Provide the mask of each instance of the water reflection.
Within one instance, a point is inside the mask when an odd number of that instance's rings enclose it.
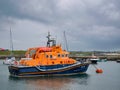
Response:
[[[91,77],[87,74],[83,74],[81,75],[70,76],[66,76],[62,77],[64,76],[60,77],[41,77],[27,78],[15,78],[10,76],[9,79],[10,80],[13,82],[19,82],[27,84],[30,89],[32,88],[33,89],[40,89],[45,90],[49,89],[49,90],[53,89],[57,90],[56,89],[60,90],[63,89],[67,89],[65,88],[69,89],[71,85],[75,84],[79,85],[77,84],[82,85],[88,85],[88,80],[89,82],[88,78]]]

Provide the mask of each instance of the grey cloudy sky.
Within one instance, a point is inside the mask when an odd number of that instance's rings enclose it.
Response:
[[[57,43],[62,44],[64,48],[65,44],[63,33],[65,30],[66,34],[68,45],[69,50],[88,51],[93,50],[120,50],[120,0],[0,0],[0,47],[9,49],[10,44],[9,35],[10,28],[11,26],[13,37],[14,50],[15,49],[26,49],[30,47],[41,46],[46,45],[46,36],[49,30],[51,33],[52,37],[54,37],[57,39]]]

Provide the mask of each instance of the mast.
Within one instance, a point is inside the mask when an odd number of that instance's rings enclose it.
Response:
[[[68,52],[68,45],[65,32],[64,30],[64,33],[65,45]]]
[[[13,54],[13,46],[12,35],[11,26],[10,28],[10,50],[11,48],[10,53],[11,57]]]

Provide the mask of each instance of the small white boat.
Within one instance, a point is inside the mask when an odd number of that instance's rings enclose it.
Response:
[[[10,65],[16,64],[15,63],[15,57],[13,56],[9,56],[11,57],[7,57],[3,62],[3,64]]]
[[[97,58],[91,58],[90,60],[92,64],[97,64],[97,62],[101,59]]]
[[[99,57],[98,57],[93,54],[92,55],[90,59],[91,63],[94,64],[98,64],[96,63],[100,60]]]
[[[10,56],[7,57],[3,62],[3,64],[9,65],[13,65],[15,62],[15,57],[13,55],[13,47],[12,34],[11,27],[10,29],[10,48],[11,48],[10,52]]]

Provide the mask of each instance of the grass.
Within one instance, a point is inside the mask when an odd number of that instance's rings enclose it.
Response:
[[[71,50],[70,55],[71,55],[75,56],[73,55],[84,56],[91,56],[92,54],[92,52],[84,52],[76,51],[72,51]]]
[[[26,51],[22,50],[14,50],[13,53],[15,55],[24,55]],[[0,55],[10,55],[10,51],[0,51]]]

